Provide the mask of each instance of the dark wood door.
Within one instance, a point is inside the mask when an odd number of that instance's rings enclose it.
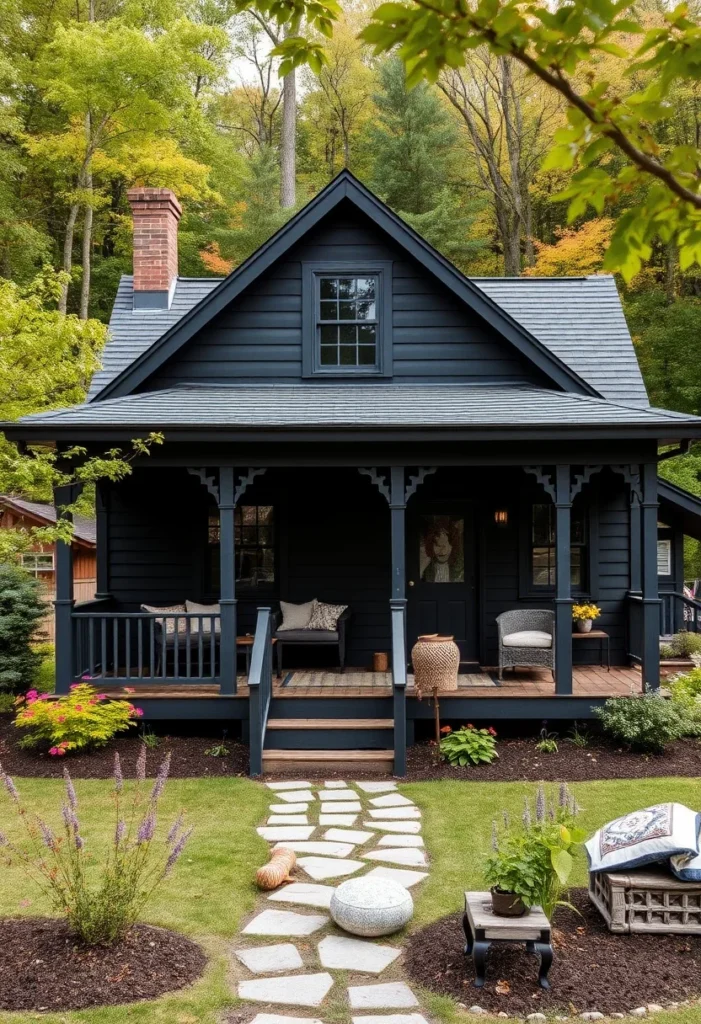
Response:
[[[462,662],[477,662],[474,513],[471,504],[443,502],[417,506],[408,518],[407,541],[408,644],[410,648],[420,634],[438,633],[453,636],[460,649]]]

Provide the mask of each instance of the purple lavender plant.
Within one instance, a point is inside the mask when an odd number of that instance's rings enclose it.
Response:
[[[193,828],[190,828],[182,834],[171,851],[166,863],[164,871],[164,877],[168,875],[179,858],[183,850],[186,843],[192,834]]]
[[[184,812],[181,811],[177,818],[173,823],[167,835],[166,839],[167,845],[172,845],[175,841],[182,827],[184,819]]]
[[[115,846],[119,846],[125,838],[127,830],[126,822],[122,819],[118,819],[115,829]]]
[[[543,784],[541,783],[538,788],[536,796],[536,822],[541,824],[545,821],[546,813],[546,799]]]
[[[4,771],[0,763],[0,779],[2,782],[9,795],[16,804],[19,804],[20,798],[19,793],[13,781]]]
[[[136,845],[142,845],[152,840],[155,833],[156,821],[156,815],[153,806],[150,806],[139,826],[137,833]]]
[[[123,776],[120,757],[118,752],[115,752],[114,761],[114,768],[113,775],[115,786],[115,791],[119,793],[122,791],[123,785]]]
[[[532,821],[531,810],[529,801],[526,796],[524,799],[524,809],[522,817],[523,823],[526,829],[530,828]]]
[[[146,745],[142,743],[140,751],[137,759],[135,772],[137,781],[141,782],[144,781],[146,774],[146,766],[147,750]]]
[[[78,802],[76,792],[71,778],[68,769],[64,767],[63,771],[63,775],[65,783],[66,794],[70,807],[75,811],[77,810]]]
[[[494,851],[498,853],[498,829],[497,825],[496,820],[492,820],[491,841],[491,846]]]
[[[157,802],[162,794],[164,788],[168,777],[170,767],[171,753],[168,752],[160,767],[152,790],[150,799],[152,803]]]

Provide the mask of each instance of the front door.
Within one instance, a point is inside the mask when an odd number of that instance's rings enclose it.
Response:
[[[453,636],[460,649],[462,662],[477,662],[476,633],[476,603],[474,543],[474,516],[472,506],[466,503],[451,503],[443,502],[416,506],[409,517],[407,535],[409,549],[407,553],[408,641],[410,648],[419,635],[434,633]]]

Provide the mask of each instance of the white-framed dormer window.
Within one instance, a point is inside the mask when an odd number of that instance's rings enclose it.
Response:
[[[26,552],[21,554],[21,564],[24,569],[36,577],[46,573],[53,573],[55,568],[54,563],[54,557],[53,553],[34,552]]]
[[[672,544],[671,539],[658,539],[657,544],[657,570],[658,576],[670,576],[672,573]]]

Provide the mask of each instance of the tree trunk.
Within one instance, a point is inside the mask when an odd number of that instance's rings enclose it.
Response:
[[[91,254],[93,211],[92,207],[89,203],[85,208],[84,216],[82,246],[82,275],[80,309],[80,319],[84,320],[88,319],[90,292],[91,264]],[[92,187],[92,177],[90,173],[88,187]]]
[[[520,277],[521,267],[520,240],[520,222],[518,217],[510,217],[507,230],[503,233],[502,238],[504,250],[504,275],[507,277]]]
[[[283,78],[283,100],[280,159],[281,177],[280,200],[281,206],[286,209],[294,207],[296,199],[296,74],[294,68]]]
[[[68,220],[64,237],[63,256],[63,271],[70,275],[72,268],[72,254],[75,226],[79,209],[79,204],[73,203],[70,208]],[[68,286],[68,281],[62,285],[58,307],[60,312],[65,314],[67,310]]]
[[[668,303],[673,302],[675,297],[675,276],[677,257],[677,249],[674,242],[669,242],[666,248],[665,285],[665,293]]]

